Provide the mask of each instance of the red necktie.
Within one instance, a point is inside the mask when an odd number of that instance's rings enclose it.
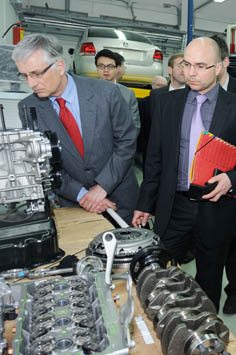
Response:
[[[84,149],[82,137],[78,126],[76,122],[74,117],[69,109],[65,106],[66,101],[62,98],[57,98],[56,100],[58,103],[60,107],[60,111],[59,115],[60,119],[68,133],[73,142],[77,148],[82,158],[84,158]]]

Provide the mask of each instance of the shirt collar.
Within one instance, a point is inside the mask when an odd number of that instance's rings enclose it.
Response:
[[[224,85],[222,85],[222,88],[226,91],[227,91],[229,82],[229,75],[227,72],[227,75]]]
[[[67,102],[72,103],[73,101],[74,93],[77,88],[71,75],[68,75],[68,73],[66,73],[67,77],[67,84],[64,90],[64,91],[60,97],[61,97]],[[49,96],[50,100],[55,101],[57,97],[53,96]]]
[[[170,82],[169,89],[169,91],[178,90],[172,86]],[[185,85],[182,85],[182,86],[177,89],[180,89],[185,88]]]
[[[217,83],[213,88],[204,94],[210,102],[216,101],[218,95],[219,89],[219,84]],[[187,98],[187,102],[189,103],[193,103],[196,98],[199,94],[197,91],[190,90],[190,91]]]

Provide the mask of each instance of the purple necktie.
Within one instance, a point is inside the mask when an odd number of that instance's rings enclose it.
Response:
[[[188,175],[188,186],[189,188],[190,180],[190,175],[192,163],[197,144],[200,136],[201,132],[205,130],[205,129],[202,122],[201,113],[201,107],[203,103],[207,100],[207,97],[203,95],[199,95],[195,97],[197,101],[197,106],[192,118],[190,134],[189,150],[189,154]]]

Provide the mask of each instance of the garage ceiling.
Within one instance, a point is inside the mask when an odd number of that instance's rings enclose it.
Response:
[[[148,21],[140,15],[137,16],[140,12],[141,7],[140,0],[135,1],[129,0],[87,0],[87,9],[84,5],[85,1],[79,0],[75,3],[75,0],[50,0],[46,1],[24,0],[10,0],[23,26],[27,32],[42,32],[78,38],[87,26],[91,25],[112,27],[129,29],[144,33],[157,45],[163,50],[164,54],[182,50],[186,43],[186,30],[181,30],[181,17],[183,13],[183,7],[187,5],[188,0],[146,0],[145,5],[147,9],[156,11],[160,15],[154,17]],[[213,0],[194,0],[194,14],[195,22],[198,17],[202,18],[211,16],[214,9],[214,20],[218,16],[221,22],[228,23],[232,22],[232,16],[235,12],[235,0],[227,0],[222,4],[215,4]],[[118,14],[124,12],[125,16],[119,17],[112,15],[112,11],[93,15],[92,6],[95,7],[96,3],[103,3],[103,7],[113,9],[113,13]],[[211,35],[214,31],[195,29],[194,36]],[[174,25],[161,23],[158,19],[164,19],[168,16],[173,18]],[[114,11],[119,8],[119,12]],[[76,7],[75,5],[82,5]],[[224,17],[222,22],[222,16]]]

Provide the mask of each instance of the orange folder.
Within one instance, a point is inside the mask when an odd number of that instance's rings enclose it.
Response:
[[[214,174],[216,169],[225,172],[233,169],[236,165],[236,147],[221,139],[211,133],[207,131],[203,131],[200,136],[192,164],[190,175],[190,183],[196,185],[205,186],[205,184]]]

